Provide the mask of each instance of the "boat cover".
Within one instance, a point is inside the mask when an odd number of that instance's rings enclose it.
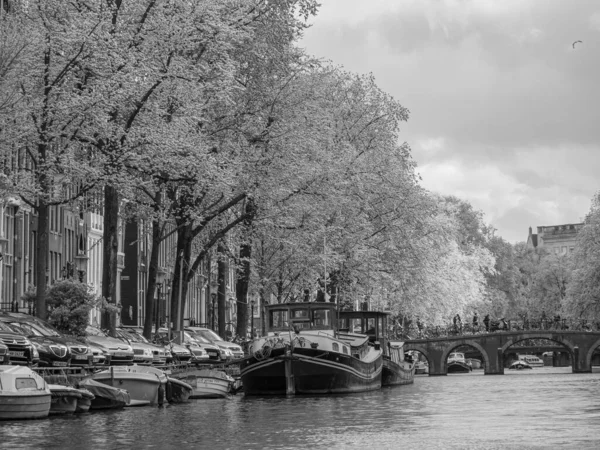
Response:
[[[89,391],[94,396],[113,400],[127,404],[130,404],[130,396],[128,391],[123,389],[117,388],[101,383],[90,378],[87,378],[79,382],[79,388],[83,388]]]
[[[49,384],[48,386],[50,390],[53,397],[69,397],[82,398],[82,395],[79,390],[72,387],[54,384]]]

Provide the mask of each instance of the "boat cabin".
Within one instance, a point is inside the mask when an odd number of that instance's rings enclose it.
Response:
[[[267,318],[267,333],[272,332],[280,332],[292,329],[298,332],[304,330],[335,330],[337,323],[336,317],[337,313],[337,305],[333,303],[317,302],[304,302],[300,303],[289,303],[273,304],[265,306]]]
[[[389,313],[377,311],[342,311],[340,314],[340,331],[344,332],[364,334],[368,335],[371,342],[380,341],[387,338],[387,322]]]

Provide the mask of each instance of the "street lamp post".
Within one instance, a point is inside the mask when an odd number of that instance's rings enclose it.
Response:
[[[211,326],[214,332],[215,328],[215,315],[216,317],[215,310],[215,305],[217,298],[217,293],[215,292],[211,292],[211,303],[212,301],[211,310]]]
[[[166,276],[166,271],[160,266],[157,271],[156,277],[157,289],[157,298],[155,302],[155,334],[158,334],[159,325],[160,321],[160,308],[162,296],[162,289]]]
[[[250,319],[251,323],[251,339],[254,339],[254,312],[255,300],[253,299],[251,299],[251,315]]]

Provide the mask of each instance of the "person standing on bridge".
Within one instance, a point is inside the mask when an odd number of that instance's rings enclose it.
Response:
[[[490,326],[490,319],[489,314],[486,314],[483,320],[486,330],[486,332],[489,332]]]
[[[477,312],[475,311],[472,321],[473,334],[475,334],[478,330],[479,332],[479,317]]]

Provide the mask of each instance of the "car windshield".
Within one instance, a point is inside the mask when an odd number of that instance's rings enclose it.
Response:
[[[196,333],[209,340],[210,341],[222,341],[221,337],[211,330],[198,330]]]
[[[18,327],[8,323],[2,322],[0,322],[0,330],[2,331],[21,334],[22,335],[27,333],[26,331]]]
[[[27,335],[32,336],[55,337],[60,337],[61,335],[56,331],[39,323],[23,322],[11,322],[11,325],[16,328],[23,330]]]
[[[195,340],[201,343],[207,344],[211,344],[211,341],[200,334],[195,332],[189,332],[190,337]]]
[[[101,330],[95,327],[88,325],[86,328],[86,333],[91,336],[97,336],[106,337],[107,335]]]
[[[149,341],[142,335],[134,331],[124,331],[123,333],[127,338],[128,339],[134,342],[143,343],[149,343]]]

